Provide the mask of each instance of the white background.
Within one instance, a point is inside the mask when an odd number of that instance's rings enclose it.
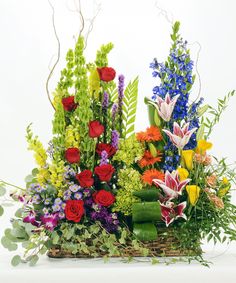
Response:
[[[202,85],[201,95],[205,97],[205,102],[215,105],[218,97],[222,97],[229,91],[236,88],[236,16],[236,0],[165,0],[160,1],[144,0],[100,0],[102,8],[96,20],[95,27],[89,39],[86,54],[91,62],[95,57],[95,53],[101,44],[111,41],[116,45],[110,56],[110,65],[129,80],[139,74],[140,84],[137,130],[144,129],[148,124],[145,105],[143,103],[144,96],[152,96],[152,89],[156,83],[152,77],[149,64],[155,56],[160,61],[165,60],[170,46],[171,25],[158,7],[168,11],[168,18],[181,21],[181,32],[183,37],[189,41],[193,60],[196,60],[199,45],[193,43],[198,41],[202,47],[198,64]],[[53,111],[46,97],[45,84],[51,59],[57,49],[56,41],[53,32],[51,17],[51,8],[46,0],[0,0],[0,155],[0,178],[24,187],[24,176],[30,172],[34,165],[32,154],[26,150],[25,127],[32,122],[34,131],[46,146],[51,136],[51,123]],[[77,276],[78,281],[91,282],[97,277],[100,282],[119,282],[123,280],[132,282],[130,275],[137,283],[147,279],[156,279],[165,278],[166,282],[174,277],[177,283],[184,275],[186,280],[199,280],[211,282],[221,282],[223,277],[225,282],[236,282],[236,273],[232,267],[236,262],[235,246],[231,245],[225,252],[225,247],[219,246],[213,250],[212,246],[206,246],[207,256],[215,262],[215,266],[208,271],[196,265],[191,266],[179,265],[172,267],[151,267],[145,264],[121,265],[115,263],[106,265],[88,262],[62,262],[59,266],[44,259],[35,270],[36,282],[63,282],[69,278],[69,272]],[[64,65],[64,57],[67,49],[74,46],[73,36],[78,34],[80,27],[78,15],[70,11],[74,1],[54,0],[56,25],[62,46],[62,57],[50,85],[51,91],[55,87],[61,70]],[[229,162],[236,160],[235,140],[236,136],[235,118],[236,96],[231,101],[228,109],[212,135],[214,146],[212,153],[220,157],[229,156]],[[18,276],[19,282],[31,282],[32,269],[27,269],[28,275],[23,271],[27,270],[23,267],[12,271],[8,264],[9,255],[0,248],[0,276],[1,282],[15,282],[11,276]],[[81,0],[86,18],[91,18],[93,11],[93,0]],[[13,213],[12,209],[8,209],[6,215],[0,219],[0,235],[7,225],[8,218]],[[192,100],[196,97],[200,86],[197,81],[192,92]],[[47,269],[48,277],[39,270]],[[88,267],[95,268],[93,274]],[[218,275],[223,271],[225,275]],[[111,275],[106,277],[106,272]],[[192,276],[192,271],[197,274]]]

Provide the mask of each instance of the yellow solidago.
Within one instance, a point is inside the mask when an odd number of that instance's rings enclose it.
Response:
[[[41,142],[39,141],[37,136],[33,137],[33,134],[29,125],[27,128],[27,133],[26,137],[28,144],[28,149],[34,151],[34,157],[36,162],[40,167],[44,167],[46,166],[47,156],[46,150],[44,148]]]
[[[193,168],[193,163],[194,151],[192,150],[183,150],[182,153],[182,159],[186,168],[189,170],[192,170]]]
[[[89,83],[89,89],[90,95],[96,97],[94,98],[98,98],[99,93],[100,89],[100,78],[96,68],[94,68],[90,70]]]
[[[79,145],[79,134],[76,128],[71,125],[70,125],[66,128],[65,137],[65,147],[68,148],[73,147],[77,147],[78,149]]]
[[[187,193],[188,193],[190,204],[193,206],[195,206],[198,200],[200,192],[200,188],[198,186],[194,185],[187,185],[186,188]]]
[[[50,180],[53,186],[58,189],[61,189],[63,185],[64,175],[64,161],[60,161],[58,162],[53,164],[49,166],[50,178]]]
[[[204,155],[206,151],[212,148],[213,144],[210,142],[208,142],[204,140],[199,140],[197,144],[196,153],[198,153]]]
[[[183,168],[178,168],[177,170],[179,174],[180,181],[183,181],[187,179],[189,175],[189,173],[187,169]]]

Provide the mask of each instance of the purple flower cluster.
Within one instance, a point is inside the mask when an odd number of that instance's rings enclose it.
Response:
[[[111,143],[114,148],[118,149],[119,141],[119,132],[115,130],[113,130],[112,133],[112,137],[111,138],[112,142]]]
[[[108,108],[109,104],[109,94],[106,92],[104,92],[103,96],[102,109],[105,110]]]
[[[123,75],[119,75],[118,80],[118,101],[119,109],[121,109],[123,104],[124,92],[124,81],[125,77]]]
[[[101,152],[101,156],[100,165],[104,165],[108,164],[108,154],[106,150],[104,150]]]
[[[116,213],[113,213],[109,212],[107,208],[102,206],[98,204],[93,204],[92,207],[95,210],[90,213],[90,215],[92,220],[95,221],[100,221],[102,225],[109,233],[117,231],[119,223],[119,221]]]
[[[112,128],[114,129],[115,122],[116,116],[118,110],[118,106],[115,102],[112,106]]]

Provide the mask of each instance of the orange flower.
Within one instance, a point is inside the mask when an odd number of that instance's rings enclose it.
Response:
[[[151,142],[154,141],[160,141],[162,140],[162,136],[160,131],[158,127],[152,126],[148,128],[147,128],[145,132],[141,132],[137,133],[137,136],[136,134],[138,140],[141,141]]]
[[[151,170],[146,170],[143,174],[142,178],[143,182],[147,184],[152,185],[154,179],[158,179],[164,181],[165,177],[165,174],[162,172],[158,170],[154,169],[149,169]]]
[[[161,157],[162,153],[159,151],[157,151],[157,156],[155,157],[154,158],[150,151],[146,150],[143,157],[142,158],[139,162],[138,161],[140,167],[142,168],[147,166],[155,164],[156,162],[160,162],[161,161]]]

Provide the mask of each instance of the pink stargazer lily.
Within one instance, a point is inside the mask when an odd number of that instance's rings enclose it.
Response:
[[[171,100],[169,93],[165,97],[165,99],[162,99],[162,98],[158,96],[156,102],[157,103],[151,103],[152,105],[156,107],[157,110],[159,115],[164,121],[169,122],[171,118],[175,105],[179,97],[179,95],[174,96]]]
[[[186,201],[176,205],[172,202],[168,202],[165,204],[160,203],[161,209],[162,220],[165,222],[167,227],[175,220],[179,218],[185,218],[183,219],[187,220],[187,218],[183,211],[185,209],[186,205]]]
[[[189,123],[185,123],[181,129],[180,125],[178,123],[174,122],[173,127],[173,133],[172,133],[168,130],[163,130],[169,137],[172,143],[179,149],[183,149],[184,147],[189,141],[192,135],[197,129],[198,128],[194,128],[190,130],[189,129]]]
[[[156,185],[160,187],[161,187],[168,199],[169,200],[173,199],[178,198],[178,196],[182,194],[182,191],[185,186],[189,183],[191,179],[186,179],[182,181],[180,181],[178,171],[176,170],[171,173],[168,171],[165,172],[165,181],[163,182],[162,180],[158,179],[154,179],[153,182]]]

